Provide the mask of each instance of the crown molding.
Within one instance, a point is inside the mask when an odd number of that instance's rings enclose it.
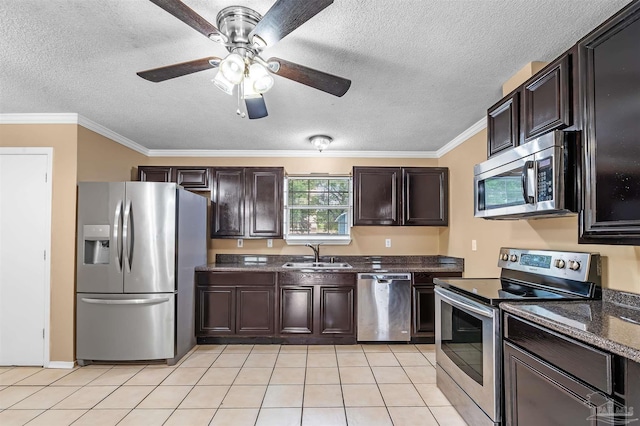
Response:
[[[464,131],[459,135],[441,148],[436,152],[436,158],[440,158],[473,136],[486,128],[487,124],[486,117],[484,117]]]
[[[266,151],[248,150],[193,150],[149,149],[103,126],[76,113],[63,113],[19,114],[0,114],[0,124],[77,124],[125,146],[148,157],[269,157],[360,158],[439,158],[487,127],[485,116],[437,151],[329,151],[320,152],[313,150],[270,150]]]
[[[334,151],[328,150],[321,152],[314,150],[211,150],[149,150],[148,157],[258,157],[298,157],[329,158],[437,158],[436,153],[432,151]]]

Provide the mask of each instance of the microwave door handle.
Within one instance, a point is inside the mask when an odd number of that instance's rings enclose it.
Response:
[[[522,181],[522,190],[523,198],[526,204],[533,204],[535,201],[535,197],[530,195],[528,190],[529,188],[529,170],[535,167],[535,161],[527,160],[524,164],[521,175]]]

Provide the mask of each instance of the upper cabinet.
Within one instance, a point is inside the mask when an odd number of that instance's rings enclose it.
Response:
[[[284,168],[261,168],[223,167],[213,169],[212,216],[211,238],[282,238],[283,190]]]
[[[584,186],[584,209],[580,217],[580,243],[621,244],[640,245],[640,139],[640,56],[638,48],[640,37],[640,1],[632,3],[578,43],[579,54],[581,103],[583,119],[583,135],[585,143]]]
[[[417,167],[413,168],[395,167],[353,167],[354,185],[354,225],[405,225],[448,226],[448,168]]]
[[[187,189],[197,191],[206,191],[210,190],[210,167],[177,166],[138,166],[138,181],[165,182],[175,182]]]
[[[487,110],[488,157],[501,153],[506,150],[517,146],[550,131],[568,128],[574,124],[574,117],[575,111],[574,104],[576,100],[572,86],[575,56],[575,49],[571,49],[555,61],[547,66],[505,97]]]

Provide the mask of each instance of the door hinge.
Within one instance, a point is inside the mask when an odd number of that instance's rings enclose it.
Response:
[[[49,174],[45,173],[45,183],[47,183],[48,175]]]
[[[45,329],[42,329],[42,336],[44,340],[45,337]]]
[[[46,257],[46,249],[44,252],[44,260],[48,259]]]

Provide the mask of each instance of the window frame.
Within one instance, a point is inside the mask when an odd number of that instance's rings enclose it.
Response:
[[[351,229],[353,225],[353,180],[351,175],[311,174],[303,175],[285,175],[284,182],[283,238],[288,245],[322,244],[325,245],[347,245],[351,243]],[[338,209],[345,209],[347,214],[346,235],[296,235],[290,233],[290,211],[298,207],[289,204],[289,180],[316,180],[318,179],[340,179],[348,181],[348,205],[307,206],[301,210],[314,208],[323,210]]]

